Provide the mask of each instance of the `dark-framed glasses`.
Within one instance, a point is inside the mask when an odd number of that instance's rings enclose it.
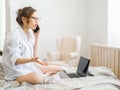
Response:
[[[35,20],[36,21],[40,21],[42,19],[39,17],[30,17],[30,18]]]

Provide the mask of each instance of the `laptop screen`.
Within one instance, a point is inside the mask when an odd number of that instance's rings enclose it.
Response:
[[[81,56],[80,59],[77,70],[77,74],[79,74],[81,76],[86,76],[86,74],[87,74],[90,61],[90,59],[86,58]]]

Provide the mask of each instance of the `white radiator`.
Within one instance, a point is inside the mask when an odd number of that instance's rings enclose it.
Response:
[[[97,45],[92,45],[91,48],[90,53],[91,51],[90,55],[91,54],[90,56],[91,60],[91,65],[94,66],[104,66],[112,69],[117,77],[120,79],[120,48],[108,46],[106,45],[101,45],[95,44]]]

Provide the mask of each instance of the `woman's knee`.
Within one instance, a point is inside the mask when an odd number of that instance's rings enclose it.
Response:
[[[31,72],[33,73],[30,73],[26,75],[20,77],[15,80],[18,81],[20,83],[27,82],[33,84],[42,84],[43,80],[43,77],[39,75],[35,72]]]

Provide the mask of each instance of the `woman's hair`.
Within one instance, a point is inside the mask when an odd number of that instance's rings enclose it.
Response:
[[[22,17],[26,17],[27,19],[27,23],[29,23],[29,19],[31,16],[36,10],[31,7],[25,7],[23,8],[18,10],[16,20],[21,27],[23,24]]]

